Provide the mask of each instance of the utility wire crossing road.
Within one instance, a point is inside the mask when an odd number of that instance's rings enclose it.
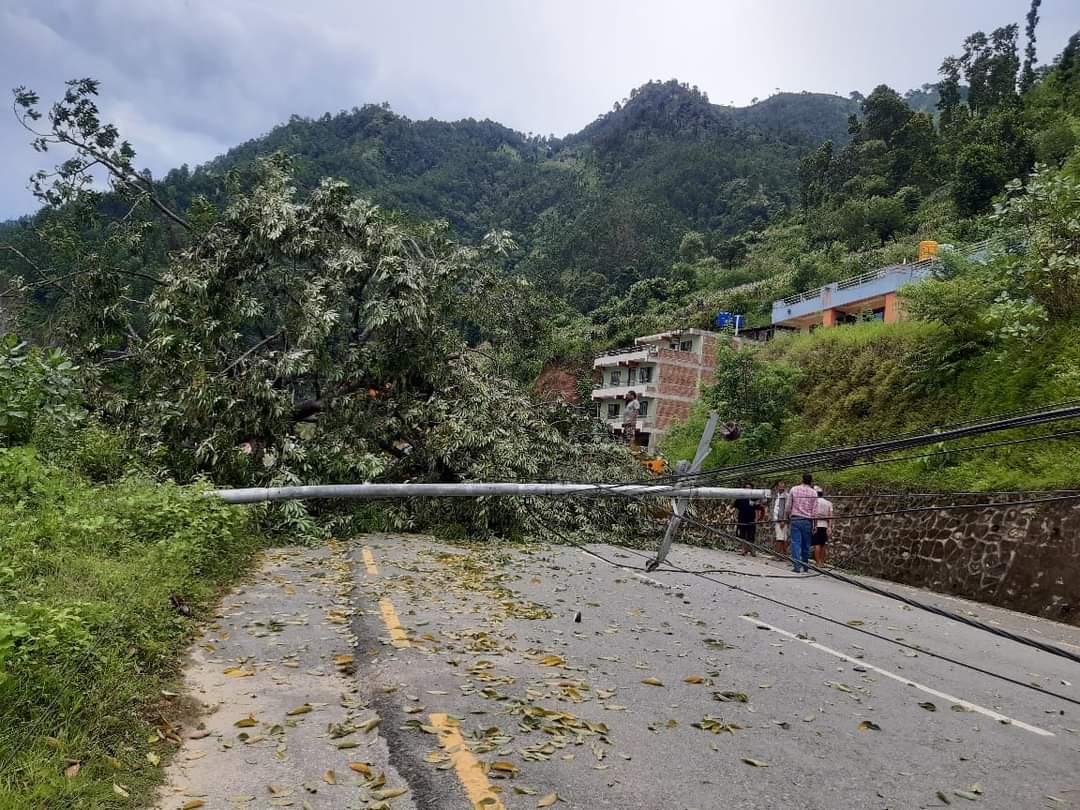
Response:
[[[754,579],[754,590],[800,608],[795,610],[748,596],[713,582],[662,570],[646,575],[621,569],[562,545],[511,551],[447,547],[422,538],[376,535],[361,539],[355,548],[357,680],[380,715],[392,765],[409,783],[416,807],[734,808],[885,809],[944,807],[958,804],[1012,809],[1080,807],[1080,719],[1076,705],[919,653],[924,646],[1015,680],[1079,698],[1080,666],[824,577]],[[1080,650],[1080,629],[894,585],[890,588],[1014,632]],[[748,574],[778,574],[780,564],[676,546],[671,560],[681,567],[741,570]],[[639,558],[615,547],[596,546],[605,559],[634,565]],[[834,625],[814,618],[815,613],[840,621]],[[716,575],[733,583],[745,577]]]

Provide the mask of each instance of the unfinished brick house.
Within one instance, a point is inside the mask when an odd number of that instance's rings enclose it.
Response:
[[[715,368],[717,344],[724,337],[717,333],[695,329],[684,329],[636,338],[633,346],[611,351],[596,357],[593,365],[595,378],[592,397],[597,416],[619,435],[622,431],[623,408],[628,391],[635,390],[641,403],[641,415],[637,424],[637,443],[651,450],[655,449],[660,437],[674,424],[687,418],[692,403],[697,399],[701,382],[711,382]]]

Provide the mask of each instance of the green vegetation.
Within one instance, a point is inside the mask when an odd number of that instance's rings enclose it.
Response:
[[[377,104],[312,120],[298,117],[198,168],[181,167],[153,185],[154,196],[172,212],[183,213],[201,200],[223,207],[238,190],[250,190],[256,180],[250,172],[259,159],[282,153],[292,156],[291,179],[302,194],[313,192],[328,175],[347,181],[356,193],[415,224],[446,219],[457,238],[476,243],[491,230],[510,230],[518,246],[510,258],[531,281],[582,313],[627,289],[633,282],[665,273],[683,230],[698,229],[720,240],[760,226],[796,199],[798,161],[807,147],[825,138],[846,142],[846,119],[857,107],[851,100],[820,94],[780,94],[745,109],[715,106],[698,89],[671,80],[643,85],[579,133],[562,138],[524,135],[490,121],[413,121]],[[7,228],[2,242],[18,248],[41,269],[71,266],[77,244],[39,239],[69,219],[70,209],[52,207]],[[186,244],[182,230],[165,224],[149,204],[131,214],[144,228],[127,271],[144,270],[164,264],[168,250]],[[128,213],[124,202],[141,181],[133,174],[121,192],[90,201],[99,218],[109,221]],[[34,276],[32,266],[15,254],[0,252],[0,275]],[[42,285],[31,302],[51,308],[64,293],[53,286]],[[82,219],[77,219],[81,239],[108,240],[108,233]]]
[[[154,779],[146,722],[195,618],[247,563],[262,529],[295,541],[375,526],[426,528],[473,537],[526,534],[537,516],[548,526],[587,535],[627,518],[624,503],[527,504],[515,499],[370,508],[294,504],[257,513],[227,508],[199,496],[198,482],[241,486],[369,480],[450,481],[555,478],[626,480],[643,474],[638,464],[577,408],[537,402],[528,389],[546,363],[559,362],[573,373],[595,350],[675,326],[708,328],[719,309],[743,313],[751,325],[767,324],[773,299],[914,256],[922,237],[953,244],[1000,236],[984,263],[946,255],[937,278],[905,292],[909,321],[898,325],[870,323],[778,339],[752,351],[721,350],[717,373],[689,423],[668,434],[668,455],[688,458],[710,407],[743,424],[742,437],[715,449],[714,466],[1080,396],[1080,34],[1051,66],[1033,64],[1038,2],[1032,3],[1023,59],[1015,24],[972,36],[941,65],[942,81],[904,96],[882,84],[866,95],[781,94],[741,110],[715,106],[696,88],[675,82],[649,82],[577,134],[560,139],[521,135],[491,122],[413,122],[376,105],[312,121],[298,118],[194,171],[182,167],[158,183],[137,169],[134,149],[97,111],[98,82],[76,79],[48,110],[32,90],[18,88],[15,105],[39,149],[63,151],[57,170],[33,178],[44,209],[0,228],[0,296],[5,330],[29,337],[0,343],[0,502],[9,516],[0,533],[0,806],[103,807],[120,791],[143,792]],[[1049,441],[826,473],[842,486],[961,489],[1076,486],[1080,473],[1076,441]],[[90,173],[108,172],[111,191],[92,191]]]
[[[706,271],[718,258],[695,249],[675,263],[662,289],[636,311],[648,323],[683,316],[679,323],[702,326],[712,307],[742,311],[754,323],[767,323],[771,299],[913,257],[920,238],[956,243],[996,237],[986,261],[966,261],[957,253],[945,254],[936,278],[904,291],[904,308],[912,320],[896,325],[865,323],[798,336],[782,336],[737,362],[722,355],[716,379],[688,424],[670,433],[664,449],[674,457],[686,457],[710,407],[751,427],[737,443],[717,446],[710,463],[721,466],[758,456],[853,442],[981,415],[1045,405],[1080,397],[1076,348],[1080,343],[1080,150],[1076,149],[1080,132],[1080,33],[1050,67],[1022,64],[1017,49],[1017,26],[1006,26],[987,35],[975,33],[942,66],[943,81],[933,88],[937,115],[911,108],[927,94],[903,97],[883,85],[862,100],[862,118],[851,120],[851,143],[837,151],[828,141],[801,162],[800,209],[745,240],[745,253],[726,274],[761,284],[709,295],[707,282],[680,293],[681,279]],[[966,454],[940,452],[930,458],[855,468],[825,476],[846,486],[955,490],[1074,487],[1080,479],[1075,438],[1021,444]],[[622,338],[621,314],[635,303],[629,295],[592,313],[594,334],[608,328]],[[1037,20],[1037,2],[1027,20],[1030,40]],[[993,441],[1023,438],[1021,434],[994,436]]]
[[[0,808],[19,810],[29,807],[99,808],[121,805],[123,792],[143,799],[159,777],[154,726],[164,727],[161,692],[175,675],[180,651],[221,590],[245,570],[259,542],[246,512],[203,497],[199,489],[181,487],[140,474],[118,436],[87,416],[79,397],[77,369],[61,353],[30,350],[9,339],[0,362],[0,408],[4,419],[0,452],[0,505],[5,515],[0,534]]]

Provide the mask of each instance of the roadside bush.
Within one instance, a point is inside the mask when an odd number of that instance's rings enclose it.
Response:
[[[77,472],[95,482],[107,482],[117,480],[138,466],[139,461],[120,433],[110,429],[90,417],[86,417],[76,430],[64,421],[55,419],[40,419],[35,422],[30,439],[32,445],[46,461],[61,468]]]
[[[77,474],[45,465],[30,447],[0,449],[0,504],[6,514],[0,528],[0,678],[0,808],[98,808],[115,805],[114,781],[129,786],[133,796],[147,796],[157,772],[145,764],[153,732],[148,711],[178,664],[178,652],[223,587],[245,569],[258,544],[246,511],[204,497],[195,489],[131,479],[107,486],[93,486]],[[77,762],[76,777],[63,772]]]
[[[76,378],[77,368],[60,350],[33,348],[13,335],[6,335],[0,341],[0,444],[12,445],[24,443],[28,440],[37,421],[46,418],[70,424],[78,420],[80,414],[78,406],[81,395]]]

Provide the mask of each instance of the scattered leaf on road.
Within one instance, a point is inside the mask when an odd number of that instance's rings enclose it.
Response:
[[[406,787],[396,787],[377,790],[372,792],[372,797],[378,801],[385,800],[398,797],[406,794],[410,790]]]
[[[928,711],[932,712],[936,712],[937,708],[935,704],[931,702],[920,702],[918,705],[922,708]]]
[[[863,720],[858,726],[858,731],[881,731],[880,726],[873,722],[868,720]]]
[[[713,693],[713,698],[719,701],[726,702],[735,702],[746,703],[750,700],[746,693],[733,691],[720,691]]]
[[[559,797],[556,793],[550,793],[539,799],[536,806],[540,808],[550,807],[557,802]]]
[[[746,764],[750,765],[753,767],[760,768],[769,767],[768,763],[756,759],[745,757],[743,757],[741,761]]]
[[[368,763],[356,761],[348,763],[348,767],[355,772],[359,773],[367,778],[372,778],[373,773],[369,764]]]
[[[656,678],[651,676],[646,678],[641,681],[642,683],[647,685],[659,687],[663,687],[665,685]]]

